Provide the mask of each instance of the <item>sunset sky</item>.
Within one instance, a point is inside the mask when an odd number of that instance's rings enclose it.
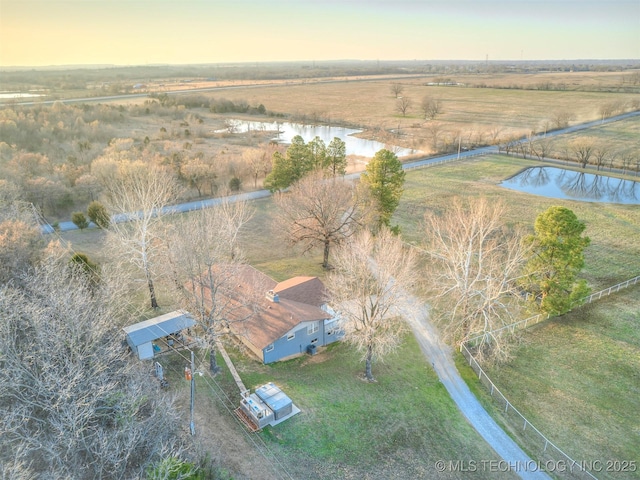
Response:
[[[640,0],[265,0],[0,0],[0,66],[29,66],[91,64],[133,65],[162,63],[171,64],[351,59],[372,60],[486,60],[545,60],[568,59],[640,59]]]

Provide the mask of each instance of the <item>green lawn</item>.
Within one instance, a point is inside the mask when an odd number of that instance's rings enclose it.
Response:
[[[522,343],[514,352],[514,360],[507,364],[488,368],[489,375],[507,398],[543,433],[574,459],[587,462],[599,461],[606,467],[606,460],[635,462],[640,469],[640,325],[640,287],[636,286],[521,333]],[[572,209],[587,225],[586,234],[593,240],[586,252],[586,267],[583,274],[595,291],[640,275],[640,208],[636,205],[602,204],[550,199],[506,190],[498,186],[499,181],[536,162],[495,156],[447,166],[413,171],[407,174],[406,192],[396,217],[408,241],[418,244],[425,233],[420,226],[420,217],[426,209],[443,209],[455,195],[480,196],[505,200],[509,205],[506,221],[532,226],[537,214],[552,205],[562,205]],[[505,416],[460,356],[457,363],[466,381],[497,420],[531,453],[540,446],[529,443],[534,436]],[[603,472],[594,472],[598,478],[640,478],[639,472]]]
[[[522,343],[514,352],[514,359],[505,365],[487,367],[487,372],[502,392],[532,424],[575,460],[605,463],[609,461],[634,462],[640,468],[640,338],[640,286],[635,286],[593,304],[584,306],[566,315],[531,328],[522,335]],[[622,479],[640,478],[640,469],[633,472],[592,472],[599,478]],[[492,407],[492,414],[505,421],[502,410]],[[523,432],[511,424],[512,433],[518,438]],[[488,402],[487,390],[478,392]],[[476,377],[466,380],[477,385]]]
[[[383,364],[377,363],[373,368],[378,382],[373,384],[361,380],[365,365],[346,344],[334,344],[313,357],[305,357],[265,366],[229,350],[246,386],[252,390],[267,382],[275,382],[301,410],[299,414],[275,427],[266,427],[260,434],[287,467],[294,478],[367,478],[374,479],[441,478],[459,478],[460,472],[438,473],[433,466],[437,460],[475,462],[498,460],[495,454],[463,418],[421,352],[413,337],[409,335],[399,351]],[[222,381],[231,395],[240,396],[229,374],[225,373]],[[470,478],[515,478],[508,474],[499,476],[487,471],[474,473]]]

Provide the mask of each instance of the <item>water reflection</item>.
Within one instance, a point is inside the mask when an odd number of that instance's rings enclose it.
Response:
[[[275,135],[273,139],[281,143],[289,144],[294,136],[299,135],[308,143],[316,137],[320,137],[327,145],[336,137],[344,141],[347,155],[357,155],[367,157],[373,157],[377,151],[386,147],[400,157],[409,155],[420,151],[399,147],[386,145],[380,142],[359,138],[352,135],[362,132],[359,130],[336,126],[318,125],[308,125],[285,122],[260,122],[236,120],[228,120],[226,128],[216,132],[242,133],[252,131],[273,131]]]
[[[625,204],[640,204],[640,189],[638,182],[611,177],[580,172],[551,167],[532,167],[501,183],[501,186],[514,190],[544,196],[550,198],[559,198],[575,200]]]

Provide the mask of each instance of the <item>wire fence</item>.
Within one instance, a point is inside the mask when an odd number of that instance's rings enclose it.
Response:
[[[502,408],[503,416],[508,422],[508,427],[511,432],[525,448],[534,461],[537,469],[544,470],[557,477],[570,480],[598,479],[588,471],[588,466],[583,462],[577,462],[564,452],[547,438],[520,413],[491,380],[464,344],[461,344],[461,352],[478,377],[479,381],[486,387],[494,401]]]
[[[484,156],[490,153],[486,151],[481,152],[465,153],[464,155],[458,156],[454,156],[447,158],[423,162],[407,163],[403,165],[403,170],[411,170],[425,168],[444,164],[472,158],[480,156]]]
[[[516,330],[525,329],[549,319],[552,315],[545,313],[540,313],[527,318],[501,327],[474,337],[465,342],[472,345],[478,340],[483,337],[490,337],[508,330],[513,334]],[[640,282],[640,275],[603,290],[594,293],[584,298],[580,305],[587,304],[605,297],[636,284]]]
[[[540,469],[545,470],[560,478],[573,480],[592,479],[597,479],[589,470],[591,466],[586,462],[579,462],[573,459],[553,443],[524,417],[513,405],[492,381],[466,346],[473,345],[482,337],[486,335],[490,337],[505,330],[512,332],[532,326],[550,318],[550,314],[538,314],[520,321],[510,324],[471,339],[461,345],[460,349],[462,354],[478,377],[479,381],[489,392],[491,397],[500,407],[511,431],[519,440],[520,444],[525,446],[530,456],[535,459],[536,466],[540,464]],[[636,284],[640,281],[640,275],[626,281],[592,294],[585,298],[583,304],[590,303]]]

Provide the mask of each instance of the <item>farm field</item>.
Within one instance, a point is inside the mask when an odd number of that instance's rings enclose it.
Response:
[[[245,100],[250,104],[264,104],[268,110],[292,115],[292,119],[310,123],[325,123],[352,126],[365,129],[361,136],[429,152],[433,125],[437,124],[444,138],[461,134],[466,144],[490,143],[494,138],[504,138],[510,135],[524,135],[532,131],[545,131],[544,123],[551,123],[554,113],[563,111],[572,112],[574,124],[599,118],[599,108],[614,99],[622,103],[632,104],[638,97],[632,94],[585,91],[556,91],[476,88],[461,86],[429,86],[429,78],[355,81],[315,84],[276,85],[264,87],[240,88],[207,95],[222,96],[234,101]],[[424,97],[438,98],[442,105],[442,112],[432,121],[425,121],[419,105]],[[397,100],[391,90],[393,83],[402,84],[404,97],[412,102],[405,115],[401,115],[396,108]]]

